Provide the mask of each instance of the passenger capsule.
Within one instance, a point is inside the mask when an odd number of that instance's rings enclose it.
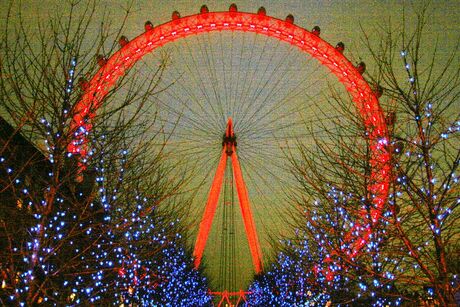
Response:
[[[229,8],[229,12],[236,12],[238,11],[237,6],[235,3],[232,3]]]
[[[126,36],[121,36],[118,42],[121,47],[123,47],[129,43],[129,41]]]
[[[366,70],[366,64],[364,62],[360,62],[356,67],[357,71],[362,75]]]
[[[387,114],[385,118],[385,123],[386,121],[387,126],[393,126],[395,124],[396,120],[396,116],[395,112],[391,112]]]
[[[404,148],[404,143],[401,141],[399,141],[393,144],[393,153],[396,154],[401,154],[403,152]]]
[[[259,8],[257,12],[258,15],[262,16],[266,16],[266,10],[263,6]]]
[[[155,27],[153,25],[150,21],[146,21],[144,25],[144,28],[146,32],[151,30]]]
[[[78,84],[80,88],[82,91],[86,91],[89,87],[89,83],[84,77],[80,77],[78,81]]]
[[[335,48],[338,52],[343,53],[345,48],[345,46],[343,42],[339,42],[335,47]]]
[[[202,5],[200,9],[200,13],[203,14],[209,13],[209,9],[208,9],[207,5]]]
[[[319,26],[314,26],[311,32],[313,34],[317,36],[320,36],[321,30]]]
[[[175,20],[180,19],[180,13],[178,11],[174,11],[172,14],[172,20]]]
[[[97,62],[100,67],[102,67],[106,65],[107,61],[107,59],[102,55],[97,55]]]
[[[292,24],[294,23],[294,16],[291,14],[289,14],[285,19],[286,22]]]
[[[377,83],[374,87],[373,92],[376,97],[379,98],[383,95],[383,87],[378,84]]]

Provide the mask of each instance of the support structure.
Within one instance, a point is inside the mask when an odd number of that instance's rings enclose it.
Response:
[[[245,307],[247,304],[247,300],[246,296],[247,294],[251,294],[253,292],[245,292],[241,290],[240,291],[234,292],[222,291],[224,292],[208,292],[212,295],[216,295],[221,296],[221,300],[217,303],[217,307],[222,307],[225,303],[225,306],[240,306],[239,304],[241,304],[245,303]],[[239,297],[234,305],[232,303],[232,297]]]
[[[262,255],[250,204],[249,198],[236,151],[236,137],[233,130],[232,119],[229,117],[222,144],[223,147],[220,160],[212,183],[205,209],[203,217],[200,224],[197,238],[194,249],[195,267],[199,267],[210,231],[217,206],[221,190],[227,162],[228,159],[231,159],[233,174],[237,191],[239,203],[243,219],[246,234],[252,258],[255,273],[259,273],[263,270],[262,263]]]

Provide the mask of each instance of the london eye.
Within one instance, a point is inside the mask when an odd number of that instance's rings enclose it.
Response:
[[[141,112],[144,118],[154,117],[158,120],[151,133],[165,134],[165,151],[169,159],[175,163],[177,174],[189,172],[193,175],[186,188],[192,204],[185,215],[191,230],[190,244],[194,247],[195,266],[204,265],[214,291],[229,293],[244,289],[254,274],[262,272],[264,263],[270,258],[273,243],[280,236],[289,232],[289,221],[292,205],[285,195],[295,180],[290,173],[286,153],[296,155],[297,143],[310,144],[312,135],[320,136],[338,116],[331,98],[331,93],[348,100],[367,128],[372,150],[372,180],[369,184],[374,194],[371,216],[375,224],[379,219],[388,191],[389,155],[386,149],[388,138],[384,117],[376,96],[362,75],[365,66],[361,63],[353,63],[344,56],[344,43],[329,43],[321,38],[321,29],[313,24],[306,29],[295,24],[292,14],[282,19],[269,16],[263,7],[254,13],[239,12],[233,3],[226,12],[211,12],[203,5],[198,14],[184,17],[174,11],[171,20],[158,26],[146,21],[143,33],[131,40],[121,36],[119,50],[105,59],[101,59],[99,72],[91,79],[79,105],[72,127],[74,131],[91,129],[89,118],[104,104],[104,98],[123,76],[155,81],[159,90],[151,97],[150,106]],[[372,230],[360,226],[358,220],[350,238],[353,247],[350,253],[358,253]],[[84,134],[77,134],[68,151],[82,156],[86,155]],[[127,92],[121,88],[113,95],[122,95]],[[159,75],[155,73],[160,65],[163,72]]]

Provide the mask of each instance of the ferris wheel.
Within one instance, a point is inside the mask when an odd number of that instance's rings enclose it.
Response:
[[[390,154],[387,150],[388,134],[383,114],[376,96],[362,76],[364,65],[354,65],[343,55],[344,45],[340,43],[332,45],[320,38],[320,28],[305,29],[295,24],[292,14],[283,19],[268,16],[262,7],[255,13],[239,12],[233,3],[226,12],[211,12],[203,5],[198,14],[184,17],[174,11],[171,20],[158,26],[146,21],[144,32],[132,40],[122,36],[119,41],[121,48],[107,59],[100,58],[100,69],[87,85],[74,117],[71,129],[74,140],[69,146],[69,151],[80,156],[87,155],[85,134],[77,131],[90,131],[90,119],[104,103],[104,98],[122,77],[156,78],[158,90],[152,97],[152,108],[143,113],[146,118],[155,116],[160,124],[155,128],[169,137],[165,149],[170,159],[194,174],[189,186],[194,199],[187,217],[194,230],[194,253],[196,267],[204,263],[209,273],[214,290],[225,291],[227,296],[243,287],[254,273],[262,272],[264,260],[270,253],[270,240],[291,230],[286,226],[291,206],[285,195],[294,182],[286,161],[286,152],[295,153],[297,143],[309,144],[313,132],[317,136],[338,115],[328,98],[331,89],[337,94],[352,101],[368,132],[371,146],[372,179],[368,185],[374,196],[371,216],[374,223],[378,223],[388,194]],[[350,235],[352,253],[358,253],[371,233],[371,229],[363,227],[358,220]],[[161,64],[164,68],[160,76],[154,73]]]

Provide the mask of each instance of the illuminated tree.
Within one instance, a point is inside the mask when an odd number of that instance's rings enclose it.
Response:
[[[308,241],[303,237],[298,236],[296,242],[288,241],[282,245],[282,251],[277,255],[275,263],[273,263],[268,271],[256,277],[254,281],[249,287],[248,304],[252,306],[323,306],[329,301],[330,297],[324,286],[326,279],[321,273],[315,274],[315,266],[319,259],[318,254],[312,252],[309,247]]]
[[[112,304],[152,302],[175,305],[182,301],[190,305],[204,305],[210,300],[205,280],[192,266],[191,257],[183,247],[181,236],[184,230],[177,218],[180,207],[174,195],[187,178],[172,178],[169,174],[174,165],[168,165],[164,158],[162,143],[149,129],[157,124],[154,119],[148,122],[139,118],[139,110],[145,110],[145,102],[158,91],[156,82],[165,68],[161,64],[153,74],[153,80],[123,79],[106,98],[113,107],[104,109],[91,119],[91,133],[82,129],[70,130],[72,118],[79,111],[75,108],[86,86],[85,77],[93,75],[103,58],[94,55],[112,53],[124,25],[114,31],[104,26],[106,21],[96,22],[96,2],[71,2],[65,6],[66,14],[61,14],[61,7],[55,11],[57,15],[37,23],[39,31],[29,32],[29,24],[9,17],[19,15],[22,9],[10,5],[1,42],[0,114],[6,121],[1,120],[0,159],[0,275],[1,281],[0,302],[5,305],[67,304]],[[83,144],[88,153],[83,160],[78,153],[68,153],[70,141],[83,134],[88,143]],[[123,87],[124,95],[110,95]],[[128,6],[126,16],[131,12]]]
[[[352,116],[347,103],[339,96],[332,103],[341,107],[342,117],[331,126],[323,127],[328,137],[316,137],[314,147],[298,144],[303,156],[300,160],[291,159],[301,187],[295,197],[298,205],[302,208],[304,219],[299,220],[311,239],[315,241],[327,256],[321,266],[324,273],[330,275],[330,292],[334,302],[365,302],[376,305],[398,304],[401,300],[430,300],[444,306],[455,305],[454,293],[458,292],[458,266],[452,265],[452,259],[458,258],[460,237],[459,204],[459,179],[458,170],[460,151],[458,147],[460,127],[458,108],[460,93],[460,75],[457,48],[441,63],[439,56],[439,46],[429,47],[428,41],[434,40],[425,31],[428,6],[416,14],[416,26],[412,32],[404,25],[400,27],[386,26],[374,32],[380,37],[378,46],[373,45],[374,38],[365,37],[376,68],[373,79],[378,94],[382,88],[384,95],[379,100],[387,111],[387,122],[392,142],[386,146],[393,154],[393,168],[392,193],[389,198],[380,225],[372,227],[373,233],[362,250],[356,254],[351,252],[353,243],[349,239],[354,233],[356,222],[365,227],[372,224],[370,213],[373,195],[369,188],[369,145],[367,141],[367,133],[361,121]],[[333,295],[331,291],[342,291],[344,295]]]

